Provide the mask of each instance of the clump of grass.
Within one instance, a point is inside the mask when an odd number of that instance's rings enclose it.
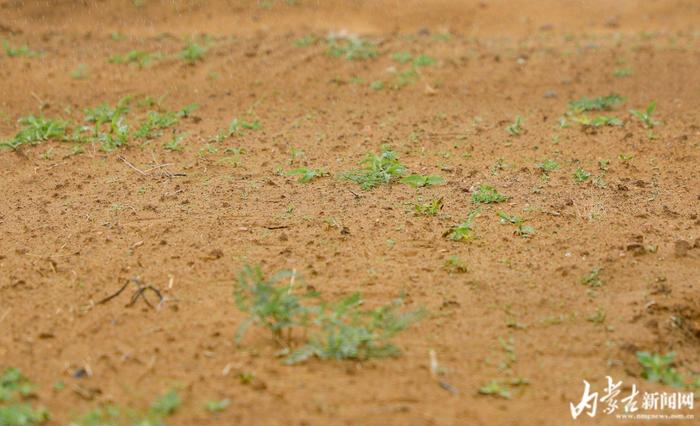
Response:
[[[162,58],[162,54],[158,52],[149,52],[138,50],[133,50],[123,54],[115,54],[110,57],[109,62],[115,64],[126,64],[135,65],[141,68],[146,67],[155,61]]]
[[[473,221],[480,211],[479,209],[474,209],[469,212],[465,221],[459,224],[454,225],[445,232],[442,236],[454,241],[468,241],[474,238],[473,227]]]
[[[593,118],[584,115],[580,116],[576,116],[571,119],[585,127],[590,127],[613,126],[620,126],[623,124],[622,120],[614,117],[605,116],[601,115]]]
[[[363,167],[359,170],[346,172],[343,177],[361,186],[363,189],[368,190],[383,184],[388,184],[404,175],[406,171],[406,167],[400,163],[395,153],[385,146],[383,146],[380,155],[368,154],[364,161],[361,163]]]
[[[523,120],[521,116],[516,116],[514,122],[507,126],[506,129],[507,133],[511,135],[512,136],[517,136],[523,133],[524,129],[522,125],[523,124]]]
[[[412,175],[404,177],[400,181],[400,182],[417,188],[422,187],[438,185],[444,184],[444,180],[442,177],[433,175],[426,176],[420,175]]]
[[[287,272],[279,273],[267,280],[259,267],[253,268],[246,266],[240,276],[234,293],[237,307],[250,316],[241,324],[236,335],[238,342],[247,328],[256,323],[271,331],[276,341],[288,348],[292,345],[292,329],[299,328],[304,330],[305,344],[291,353],[285,362],[291,364],[301,362],[313,357],[336,360],[349,359],[362,360],[372,358],[398,355],[401,351],[391,341],[396,334],[405,329],[422,316],[422,311],[399,312],[400,301],[374,309],[362,309],[363,302],[360,294],[356,293],[334,302],[321,301],[318,293],[313,292],[297,295],[294,286],[296,274]],[[288,278],[287,284],[279,282]]]
[[[63,140],[66,136],[67,122],[57,119],[49,119],[42,116],[32,116],[20,118],[18,122],[22,127],[20,131],[11,139],[0,143],[0,147],[7,147],[15,149],[24,144],[35,145],[41,142],[56,139]]]
[[[344,58],[348,60],[366,60],[376,57],[378,54],[377,48],[375,44],[367,40],[358,37],[340,38],[329,37],[327,40],[328,46],[327,51],[327,55],[337,58]]]
[[[15,426],[20,426],[41,424],[49,420],[50,415],[46,409],[41,407],[34,407],[31,403],[27,402],[34,394],[35,386],[16,368],[7,368],[0,376],[0,425]]]
[[[581,280],[582,284],[595,288],[600,287],[604,284],[600,276],[603,269],[598,267],[594,268],[586,275]]]
[[[660,121],[653,119],[653,114],[656,108],[656,101],[652,101],[646,108],[644,111],[630,110],[629,113],[643,122],[645,128],[651,129],[660,124]]]
[[[206,46],[202,46],[194,41],[190,39],[187,44],[179,54],[179,58],[191,64],[195,63],[198,61],[203,60],[203,58],[208,49]]]
[[[611,110],[616,106],[624,102],[624,98],[614,93],[607,96],[602,96],[594,98],[590,98],[584,97],[578,100],[570,102],[569,107],[571,111],[578,113],[588,111],[606,111]]]
[[[673,367],[674,359],[676,354],[673,351],[663,355],[657,353],[643,352],[636,352],[637,360],[643,369],[642,374],[643,378],[650,382],[657,382],[676,387],[684,387],[684,381],[680,373]]]
[[[579,167],[580,168],[577,168],[573,175],[574,180],[578,183],[582,183],[586,181],[590,178],[591,174],[591,173],[586,171],[583,169]]]
[[[292,176],[299,175],[298,182],[302,183],[306,183],[310,182],[315,179],[324,176],[326,173],[321,169],[312,169],[307,167],[303,167],[290,170],[286,173],[288,176]]]
[[[418,215],[431,216],[435,216],[442,210],[443,206],[443,197],[436,199],[434,199],[426,203],[414,203],[414,212]]]
[[[487,185],[480,185],[472,194],[472,202],[475,204],[485,204],[498,203],[502,202],[507,201],[509,197],[499,193],[494,187]]]

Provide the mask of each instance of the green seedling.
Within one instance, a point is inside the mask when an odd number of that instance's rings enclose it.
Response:
[[[660,121],[654,120],[652,116],[656,108],[656,101],[652,101],[646,108],[644,111],[630,110],[629,113],[643,122],[645,128],[651,129],[660,124]]]
[[[506,201],[510,197],[500,194],[494,187],[487,185],[480,185],[472,194],[472,202],[475,204],[483,204],[498,203]]]
[[[152,413],[160,417],[169,416],[175,413],[182,404],[182,399],[176,390],[172,389],[167,392],[158,398],[152,403],[150,408]]]
[[[663,355],[657,353],[641,352],[637,352],[636,356],[639,363],[643,368],[642,377],[650,382],[657,382],[676,387],[684,387],[684,381],[679,372],[673,366],[675,355],[674,351]]]
[[[632,70],[629,68],[621,68],[613,71],[613,75],[616,77],[628,77],[632,75]]]
[[[436,64],[437,62],[435,59],[427,55],[423,54],[422,54],[415,58],[413,62],[414,66],[419,67],[431,66]]]
[[[34,394],[35,386],[16,368],[7,368],[0,376],[0,425],[15,426],[20,426],[40,424],[46,422],[49,418],[49,413],[45,408],[32,406],[28,401]]]
[[[456,273],[464,273],[468,272],[468,268],[466,263],[457,256],[451,255],[445,262],[443,266],[444,270],[451,274]]]
[[[624,98],[616,94],[611,94],[611,95],[592,98],[588,98],[584,97],[576,101],[569,102],[569,109],[575,113],[579,113],[589,111],[606,111],[611,110],[616,106],[624,102]]]
[[[133,50],[121,55],[117,54],[110,57],[109,62],[115,64],[123,64],[136,65],[141,69],[162,58],[162,54],[158,52],[148,52],[137,50]]]
[[[622,153],[620,154],[619,154],[618,158],[624,165],[628,165],[634,157],[635,156],[631,155]]]
[[[192,112],[193,112],[199,108],[199,105],[196,103],[192,103],[187,105],[180,110],[175,113],[177,117],[182,118],[186,118],[190,116]]]
[[[305,167],[301,167],[303,168],[298,168],[290,170],[285,174],[288,176],[292,176],[299,175],[298,182],[303,183],[307,183],[315,179],[323,176],[327,173],[320,169],[313,169]]]
[[[317,43],[318,42],[318,38],[316,36],[312,35],[306,35],[294,41],[294,45],[297,47],[307,47]]]
[[[56,139],[65,139],[67,123],[65,121],[54,119],[48,119],[41,116],[37,117],[33,116],[29,116],[20,119],[19,123],[22,128],[12,139],[6,141],[0,142],[0,147],[7,147],[15,149],[24,144],[35,145],[41,142]]]
[[[574,180],[578,183],[582,183],[586,181],[590,178],[591,174],[583,169],[579,167],[580,168],[577,168],[573,175]]]
[[[213,413],[218,413],[223,411],[229,406],[231,401],[228,399],[223,399],[221,400],[211,400],[206,402],[205,408],[208,412]]]
[[[506,129],[507,133],[511,135],[512,136],[517,136],[521,134],[524,130],[523,125],[522,127],[523,122],[522,117],[518,116],[517,115],[514,121],[514,122],[507,126]]]
[[[362,162],[363,168],[359,170],[345,173],[343,177],[361,186],[363,189],[368,190],[383,184],[388,184],[405,174],[407,168],[400,163],[395,153],[384,145],[380,154],[368,154],[364,161]]]
[[[582,278],[581,283],[593,288],[597,288],[602,286],[603,282],[600,276],[601,271],[602,273],[602,268],[597,267],[592,269],[587,275]]]
[[[421,187],[431,186],[444,184],[445,182],[443,178],[439,176],[410,175],[403,178],[399,182],[412,186],[416,188]]]
[[[168,112],[162,113],[155,111],[150,111],[147,115],[146,119],[138,128],[134,135],[138,139],[153,139],[160,136],[162,134],[161,130],[172,126],[178,122],[179,118],[177,112]]]
[[[79,64],[70,74],[71,78],[78,80],[82,80],[87,78],[88,76],[88,69],[86,65],[84,64]]]
[[[453,241],[468,241],[474,238],[473,227],[473,222],[475,217],[479,214],[480,210],[478,209],[474,209],[469,212],[465,221],[459,224],[453,226],[444,233],[443,232],[443,236]]]
[[[314,356],[323,360],[338,360],[351,359],[360,360],[396,356],[402,352],[391,341],[393,337],[420,319],[424,315],[422,310],[403,312],[398,311],[403,302],[399,299],[388,305],[369,310],[360,309],[363,303],[360,293],[356,293],[336,302],[319,304],[313,308],[314,316],[313,324],[316,328],[311,333],[305,346],[293,352],[286,361],[287,365],[304,361]]]
[[[239,275],[234,294],[237,308],[250,316],[239,326],[234,340],[239,343],[250,326],[257,325],[267,328],[278,343],[282,344],[285,331],[287,343],[291,343],[291,331],[293,327],[302,326],[308,324],[309,309],[301,303],[305,300],[319,297],[315,292],[308,292],[297,295],[294,291],[295,272],[283,271],[267,279],[259,267],[245,266]],[[289,284],[279,284],[284,279],[289,279]]]
[[[414,210],[417,215],[431,216],[435,216],[442,210],[443,206],[443,197],[431,200],[427,203],[418,203],[414,204]]]
[[[518,236],[526,237],[531,235],[535,233],[535,229],[532,227],[524,224],[524,219],[520,217],[512,215],[509,215],[504,212],[498,211],[497,215],[501,224],[511,224],[516,225],[516,229],[514,230],[514,234]]]
[[[175,152],[183,152],[184,148],[180,143],[185,139],[186,135],[185,133],[177,134],[175,132],[169,142],[164,143],[163,148],[170,151]]]
[[[39,55],[39,53],[30,49],[27,45],[24,45],[19,47],[15,47],[9,44],[8,40],[3,40],[2,45],[3,49],[8,57],[34,57]]]
[[[393,60],[401,64],[405,64],[410,62],[413,58],[411,54],[408,52],[402,51],[400,52],[396,52],[391,56],[392,60]]]
[[[179,54],[178,57],[183,60],[191,64],[195,63],[198,61],[203,60],[203,58],[208,49],[208,48],[200,45],[192,40],[191,39]]]
[[[366,60],[376,57],[378,53],[376,45],[366,40],[355,37],[343,39],[337,38],[330,38],[327,40],[328,46],[327,51],[327,55],[337,58],[344,58],[348,60]]]
[[[598,116],[593,118],[589,118],[588,116],[583,115],[581,116],[576,116],[571,119],[585,127],[590,127],[613,126],[620,126],[624,123],[619,119],[614,117],[604,116]]]
[[[538,163],[534,166],[540,170],[541,170],[542,174],[544,177],[548,177],[550,173],[558,169],[559,167],[559,163],[554,160],[548,159],[546,159],[541,162],[542,163]]]

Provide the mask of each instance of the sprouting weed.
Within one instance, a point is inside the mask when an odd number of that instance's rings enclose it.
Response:
[[[601,280],[600,275],[603,269],[599,267],[594,268],[585,276],[581,279],[582,284],[586,285],[590,287],[601,287],[603,284],[602,278]]]
[[[430,176],[416,175],[411,175],[405,177],[400,180],[400,182],[417,188],[422,187],[438,185],[444,184],[445,182],[443,178],[439,176],[429,175]]]
[[[577,168],[573,175],[574,179],[577,183],[582,183],[586,181],[590,178],[591,174],[591,173],[586,171],[583,169],[579,167],[580,168]]]
[[[588,116],[583,115],[572,117],[572,120],[580,124],[585,127],[590,127],[613,126],[620,126],[623,124],[622,120],[614,117],[604,116],[598,116],[593,118],[589,118]]]
[[[184,148],[181,144],[187,135],[185,132],[180,134],[173,134],[172,138],[168,142],[164,143],[163,148],[170,151],[175,152],[183,152]]]
[[[40,116],[29,116],[20,119],[19,123],[22,128],[13,138],[7,141],[0,142],[0,147],[5,146],[14,149],[24,144],[34,145],[46,140],[57,139],[64,139],[66,135],[66,131],[67,123],[61,120],[54,119],[50,119]]]
[[[482,204],[499,203],[508,200],[509,197],[501,194],[493,187],[488,185],[481,185],[476,188],[472,194],[472,202],[475,204]]]
[[[403,175],[406,171],[406,167],[400,163],[395,153],[384,145],[380,154],[368,154],[362,163],[363,167],[362,169],[345,173],[344,178],[356,183],[366,190],[368,190],[382,184],[387,184]]]
[[[517,136],[521,134],[524,130],[523,125],[522,127],[523,121],[521,116],[516,116],[514,122],[507,126],[506,129],[507,133],[511,135],[512,136]]]
[[[110,57],[109,62],[115,64],[131,64],[136,65],[141,69],[162,58],[162,54],[159,52],[149,52],[137,50],[133,50],[121,55],[117,54]]]
[[[345,39],[330,37],[327,41],[328,45],[327,54],[332,57],[339,58],[344,58],[348,60],[365,60],[373,58],[377,56],[377,49],[376,45],[369,41],[356,37],[345,38]]]
[[[480,210],[478,209],[474,209],[469,212],[465,221],[459,224],[453,226],[444,233],[443,236],[453,241],[468,241],[474,238],[473,229],[473,222],[475,217],[479,214]]]
[[[644,111],[630,110],[629,113],[643,122],[645,128],[651,129],[660,124],[660,121],[654,120],[652,116],[656,108],[656,101],[652,101],[646,108]]]
[[[414,210],[415,214],[419,215],[430,216],[435,216],[442,210],[443,206],[443,201],[442,197],[437,199],[434,199],[426,203],[414,203]]]
[[[191,64],[193,64],[198,61],[203,60],[203,58],[208,49],[207,47],[199,45],[199,44],[192,40],[188,40],[187,44],[179,54],[179,58]]]
[[[576,101],[570,102],[569,107],[572,112],[577,113],[588,111],[604,111],[611,110],[616,106],[624,102],[624,98],[614,93],[607,96],[602,96],[594,98],[588,98],[584,97]]]
[[[288,176],[293,176],[298,175],[299,177],[298,182],[303,183],[307,183],[326,174],[322,169],[313,169],[305,167],[290,170],[285,174]]]

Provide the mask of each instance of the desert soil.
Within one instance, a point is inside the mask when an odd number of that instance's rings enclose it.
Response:
[[[107,402],[140,411],[167,389],[178,389],[184,402],[167,424],[394,424],[398,425],[559,424],[570,422],[569,403],[581,399],[582,379],[602,390],[607,375],[647,389],[635,352],[676,352],[675,367],[690,381],[700,369],[700,3],[691,0],[545,1],[306,1],[1,1],[0,38],[40,53],[36,56],[0,56],[0,141],[12,138],[20,127],[16,120],[31,115],[83,122],[83,110],[133,95],[132,116],[143,117],[149,108],[141,99],[157,99],[160,109],[173,111],[195,102],[199,107],[158,138],[106,152],[88,141],[77,154],[73,143],[57,139],[0,151],[0,368],[17,367],[37,385],[35,403],[51,410],[50,424],[64,424]],[[264,329],[252,329],[238,348],[232,338],[243,317],[231,297],[236,275],[245,264],[260,265],[268,273],[293,268],[305,284],[334,299],[360,290],[369,306],[383,305],[402,295],[407,309],[423,307],[429,314],[395,340],[404,351],[401,357],[360,361],[312,361],[287,367],[277,355],[279,348]],[[366,191],[341,176],[388,144],[412,173],[443,176],[446,184],[418,189],[397,182]],[[625,102],[606,113],[623,121],[621,126],[584,127],[566,114],[570,101],[615,93]],[[449,227],[464,220],[472,208],[471,193],[483,183],[510,197],[505,203],[481,205],[471,242],[453,242],[442,236]],[[359,35],[377,45],[377,56],[363,61],[329,57],[325,40],[330,32]],[[162,291],[166,302],[154,310],[141,300],[126,308],[132,289],[104,304],[97,303],[134,277]],[[418,68],[403,86],[394,83],[406,66],[391,58],[397,52],[431,56],[436,63]],[[530,384],[512,387],[510,399],[478,393],[488,381],[520,379]],[[145,67],[110,62],[108,58],[134,50],[162,53]],[[495,215],[500,211],[523,217],[535,233],[519,237]],[[208,46],[203,58],[191,64],[176,57],[191,37]],[[282,172],[305,165],[331,174],[304,184]],[[415,215],[411,203],[442,198],[445,207],[434,218]],[[212,139],[235,118],[261,124],[219,141]],[[649,130],[627,110],[642,110],[655,99],[657,126]],[[231,400],[223,412],[212,415],[202,408],[208,400]],[[164,149],[174,130],[185,135],[179,152]],[[560,164],[546,180],[536,165],[547,158]],[[600,268],[598,288],[582,282],[595,269]],[[505,131],[518,115],[523,129],[518,136]],[[431,349],[442,369],[436,376],[429,367]],[[581,183],[572,177],[579,167],[592,175]],[[445,266],[456,255],[467,271]]]

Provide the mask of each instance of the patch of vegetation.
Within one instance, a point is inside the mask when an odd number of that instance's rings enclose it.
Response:
[[[643,369],[642,374],[643,378],[650,382],[657,382],[676,387],[684,387],[684,381],[680,373],[673,367],[675,355],[674,351],[663,355],[657,353],[641,352],[636,353],[637,360]]]
[[[522,125],[523,121],[521,116],[516,116],[514,122],[507,126],[506,129],[507,133],[511,135],[512,136],[517,136],[523,133],[524,129]]]
[[[595,288],[600,287],[604,284],[600,277],[600,273],[601,273],[603,269],[599,267],[594,268],[585,276],[581,279],[582,284]]]
[[[492,380],[485,384],[479,388],[479,394],[500,397],[506,399],[510,399],[512,395],[511,391],[513,387],[518,386],[528,385],[530,381],[520,378],[505,381],[503,380]]]
[[[650,129],[662,123],[654,119],[653,118],[653,114],[656,108],[656,101],[652,101],[646,108],[644,111],[630,110],[630,114],[639,119],[643,123],[644,127]]]
[[[584,97],[578,100],[570,102],[569,106],[570,110],[577,113],[589,111],[606,111],[611,110],[616,106],[624,102],[624,98],[614,93],[607,96],[602,96],[594,98],[590,98]]]
[[[16,47],[11,45],[7,40],[3,40],[2,47],[5,53],[9,57],[35,57],[39,55],[39,52],[34,51],[30,49],[27,45]]]
[[[205,404],[205,408],[208,412],[213,413],[218,413],[223,411],[229,406],[231,401],[228,399],[223,399],[221,400],[210,400]]]
[[[383,146],[380,155],[368,154],[361,164],[363,166],[360,170],[352,171],[345,173],[343,177],[361,186],[364,190],[368,190],[380,185],[389,183],[399,178],[406,173],[406,167],[400,163],[395,153],[385,146]]]
[[[147,412],[141,412],[131,409],[120,409],[118,406],[109,404],[98,407],[87,412],[70,423],[70,426],[117,426],[126,424],[130,424],[134,426],[164,426],[164,419],[174,414],[178,410],[182,403],[182,399],[179,394],[175,389],[171,389],[153,401]]]
[[[288,176],[292,176],[299,175],[298,182],[303,183],[307,183],[326,174],[322,169],[313,169],[305,167],[289,170],[286,174]]]
[[[332,37],[327,40],[328,46],[326,53],[331,57],[340,58],[344,58],[347,60],[366,60],[376,57],[378,54],[377,48],[375,44],[367,40],[358,37],[342,38],[332,38]]]
[[[469,212],[465,221],[460,224],[454,225],[443,234],[443,236],[453,241],[468,241],[474,238],[473,230],[473,222],[475,217],[479,214],[480,210],[478,209],[474,209]]]
[[[110,57],[109,62],[115,64],[125,64],[136,65],[141,69],[162,58],[162,54],[159,52],[149,52],[137,50],[133,50],[123,54],[117,54]]]
[[[583,169],[579,167],[580,168],[577,168],[573,175],[574,180],[578,183],[582,183],[586,181],[590,178],[591,174],[591,173],[586,171]]]
[[[438,185],[444,184],[445,182],[443,178],[439,176],[431,175],[427,176],[419,175],[411,175],[405,177],[400,180],[400,182],[417,188],[422,187]]]
[[[524,219],[520,217],[513,215],[509,215],[504,212],[498,211],[497,215],[501,224],[512,224],[516,226],[514,233],[515,235],[525,237],[529,236],[535,233],[535,229],[532,227],[524,224]]]
[[[498,203],[502,202],[507,201],[509,197],[501,194],[493,187],[488,185],[480,185],[472,194],[472,202],[475,204],[485,204]]]
[[[187,44],[179,54],[178,57],[183,60],[191,64],[195,63],[198,61],[202,60],[208,49],[206,46],[202,46],[194,41],[190,39]]]
[[[180,143],[185,139],[186,135],[185,133],[176,134],[178,133],[173,133],[172,138],[168,142],[164,143],[163,148],[172,152],[183,152],[184,148]]]
[[[443,206],[443,201],[442,197],[437,199],[434,199],[426,203],[414,203],[414,212],[418,215],[431,216],[435,216],[442,210]]]
[[[585,127],[590,127],[613,126],[620,126],[623,124],[622,120],[614,117],[604,116],[599,116],[592,118],[584,115],[572,117],[572,120],[580,124]]]
[[[45,408],[39,407],[34,407],[31,403],[27,402],[34,394],[35,386],[16,368],[7,368],[0,376],[0,425],[5,426],[26,426],[30,425],[41,424],[49,420],[49,413]]]
[[[291,365],[313,357],[336,360],[349,359],[365,359],[398,355],[401,351],[390,341],[394,336],[422,317],[422,310],[403,312],[398,311],[401,301],[397,300],[391,304],[373,309],[362,309],[363,302],[360,294],[356,293],[334,302],[321,301],[318,293],[311,291],[297,295],[294,287],[296,276],[294,272],[281,272],[268,279],[258,267],[252,268],[246,265],[240,275],[234,293],[237,307],[250,316],[240,325],[235,339],[239,342],[244,332],[255,323],[270,330],[275,340],[287,349],[293,344],[292,331],[295,327],[303,329],[306,343],[298,349],[292,351],[285,362]],[[279,283],[283,279],[290,278],[287,284]]]
[[[11,139],[6,141],[0,142],[0,147],[4,146],[14,149],[24,144],[34,145],[44,141],[53,140],[51,139],[61,140],[65,139],[67,123],[64,121],[56,119],[50,119],[40,116],[30,116],[19,119],[19,124],[23,128]]]

